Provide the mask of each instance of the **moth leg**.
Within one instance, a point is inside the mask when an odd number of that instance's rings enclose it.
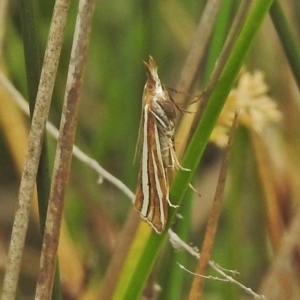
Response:
[[[199,191],[190,183],[189,182],[189,186],[193,192],[195,192],[200,198],[201,196],[201,195]]]
[[[174,169],[174,168],[178,170],[179,169],[183,170],[184,171],[191,171],[190,169],[186,168],[185,168],[180,164],[178,160],[175,152],[173,147],[170,147],[171,164],[172,169]]]
[[[169,206],[176,208],[180,207],[178,206],[180,205],[176,205],[172,204],[169,198],[167,198],[167,203],[168,201]]]

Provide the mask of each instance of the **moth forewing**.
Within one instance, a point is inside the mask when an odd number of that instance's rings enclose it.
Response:
[[[168,211],[167,212],[168,194],[168,185],[166,173],[163,164],[161,156],[161,149],[158,135],[158,131],[155,119],[152,114],[148,110],[150,106],[146,105],[144,110],[143,119],[145,125],[143,129],[142,158],[142,162],[135,202],[135,207],[140,213],[141,217],[147,221],[155,230],[156,232],[160,233],[164,230],[167,219]]]

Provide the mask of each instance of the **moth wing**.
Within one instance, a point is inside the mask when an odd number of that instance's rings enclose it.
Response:
[[[168,181],[162,159],[161,148],[156,121],[154,115],[150,112],[148,104],[146,105],[143,111],[143,115],[142,120],[143,124],[142,139],[142,163],[141,170],[139,174],[138,185],[135,202],[135,207],[140,213],[141,217],[145,219],[154,229],[156,232],[161,233],[164,229],[167,221],[168,211],[168,197],[169,193],[168,186]]]

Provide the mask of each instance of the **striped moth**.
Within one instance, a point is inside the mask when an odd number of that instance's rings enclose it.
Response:
[[[140,213],[141,217],[149,223],[157,233],[161,233],[165,228],[168,216],[168,205],[173,206],[169,199],[169,182],[168,173],[178,168],[186,170],[179,164],[174,147],[174,138],[176,111],[176,105],[171,99],[168,93],[162,85],[157,73],[157,66],[153,58],[150,55],[149,63],[144,62],[147,74],[147,80],[144,88],[143,101],[143,106],[141,122],[139,138],[142,148],[141,155],[141,168],[138,179],[138,185],[134,205],[136,210]]]

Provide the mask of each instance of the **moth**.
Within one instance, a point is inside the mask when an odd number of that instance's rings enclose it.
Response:
[[[144,89],[143,98],[143,105],[138,144],[140,143],[142,148],[141,153],[141,167],[138,179],[138,184],[134,206],[142,218],[148,222],[157,233],[162,233],[166,226],[168,215],[168,206],[175,206],[170,203],[169,194],[169,173],[177,169],[184,169],[179,163],[175,152],[174,143],[174,139],[176,112],[176,104],[172,100],[158,77],[157,66],[154,59],[150,55],[148,63],[144,62],[146,67],[147,79]]]

